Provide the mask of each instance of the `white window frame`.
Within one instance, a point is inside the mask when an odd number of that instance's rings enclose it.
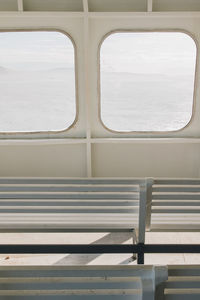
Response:
[[[27,137],[34,137],[40,135],[48,135],[48,136],[52,134],[55,135],[64,134],[74,127],[76,124],[78,120],[79,116],[78,93],[78,80],[77,59],[77,48],[76,44],[74,40],[70,34],[64,30],[59,29],[55,28],[49,28],[29,29],[24,28],[22,29],[10,29],[0,30],[0,35],[1,33],[18,32],[56,32],[60,33],[64,35],[71,41],[74,51],[74,70],[75,78],[74,76],[75,83],[74,81],[75,87],[75,115],[74,120],[71,125],[61,130],[55,130],[47,131],[49,130],[31,131],[32,132],[26,131],[21,131],[11,132],[12,131],[5,132],[7,131],[1,132],[0,130],[0,136],[5,137],[10,137],[11,139],[14,137],[22,136]]]
[[[141,134],[159,134],[164,135],[172,133],[178,133],[185,130],[185,128],[189,127],[194,118],[196,103],[196,97],[197,75],[197,70],[199,51],[198,43],[194,35],[187,31],[182,29],[172,30],[168,29],[164,30],[157,29],[159,30],[133,30],[121,29],[119,30],[114,30],[110,31],[104,35],[99,44],[98,49],[98,117],[102,126],[105,129],[111,133],[118,134],[134,134],[132,133]],[[195,44],[196,48],[196,53],[195,66],[194,79],[192,103],[192,111],[191,116],[189,120],[186,125],[179,129],[175,130],[151,131],[136,131],[138,130],[122,131],[114,130],[110,128],[105,125],[102,119],[101,108],[101,58],[100,60],[101,54],[101,48],[105,40],[110,36],[117,33],[155,33],[182,33],[188,36],[192,39]]]

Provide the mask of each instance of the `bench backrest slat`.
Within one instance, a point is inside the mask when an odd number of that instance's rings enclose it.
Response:
[[[77,228],[75,229],[92,228],[124,228],[131,229],[138,228],[138,224],[140,191],[140,185],[145,179],[90,179],[44,178],[0,178],[0,230],[4,231],[13,229],[22,231],[23,227],[26,232],[31,228],[44,231],[54,227],[58,230]]]
[[[154,179],[154,182],[152,186],[151,218],[151,223],[150,228],[155,231],[168,230],[182,230],[180,231],[200,230],[200,221],[199,223],[200,215],[200,179]]]

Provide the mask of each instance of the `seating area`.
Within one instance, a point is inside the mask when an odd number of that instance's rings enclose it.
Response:
[[[200,295],[199,280],[200,282],[200,266],[194,265],[187,266],[182,265],[164,266],[152,266],[147,266],[55,266],[33,266],[14,266],[0,267],[0,299],[5,300],[13,299],[14,300],[26,300],[31,299],[35,300],[52,299],[82,299],[104,299],[108,300],[112,299],[141,300],[183,300],[188,299],[188,295],[194,300],[199,299]]]
[[[1,284],[0,293],[1,299],[54,299],[81,299],[95,299],[104,299],[108,300],[113,299],[124,299],[128,300],[133,299],[145,299],[154,300],[154,285],[156,273],[153,266],[144,266],[141,270],[137,267],[113,266],[97,266],[61,267],[51,266],[49,267],[16,267],[0,268],[0,280]],[[148,282],[148,285],[144,284],[144,282]]]
[[[146,178],[120,179],[112,178],[108,179],[96,178],[91,179],[49,178],[0,178],[0,233],[25,232],[69,233],[104,232],[129,232],[133,239],[133,244],[114,244],[62,245],[18,245],[12,244],[0,246],[0,253],[128,253],[137,255],[138,264],[144,264],[144,253],[200,253],[200,245],[159,245],[145,243],[145,233],[150,231],[154,232],[179,231],[200,231],[199,211],[200,199],[200,179],[168,179]],[[188,299],[188,295],[194,299],[200,299],[200,266],[191,265],[187,266],[116,265],[92,266],[87,265],[67,266],[2,266],[0,268],[0,299],[4,300],[53,299],[85,299],[138,299],[180,300]]]
[[[200,266],[198,265],[191,265],[187,266],[183,265],[176,266],[178,265],[171,265],[173,266],[168,266],[168,279],[164,282],[163,287],[164,285],[164,298],[162,299],[169,300],[180,300],[190,299],[195,300],[200,298],[200,290],[199,286],[200,280]],[[161,299],[163,298],[158,298]]]
[[[155,178],[121,179],[105,179],[95,178],[91,179],[43,178],[0,178],[0,231],[24,231],[69,231],[78,230],[82,231],[87,230],[134,230],[139,231],[139,242],[144,242],[144,236],[143,227],[145,226],[146,231],[168,231],[172,230],[187,231],[200,230],[200,179],[159,179]]]
[[[144,180],[136,179],[131,180],[115,179],[45,179],[40,178],[24,179],[4,179],[0,178],[0,213],[1,217],[0,226],[0,231],[44,231],[94,230],[106,229],[115,230],[119,229],[130,230],[138,227],[138,218],[140,185]]]
[[[148,209],[148,213],[146,227],[147,230],[156,231],[196,231],[200,230],[200,179],[152,179],[148,180],[147,179],[149,191],[147,203]]]
[[[0,300],[196,300],[200,300],[200,74],[200,0],[0,0],[0,230]]]
[[[200,231],[199,211],[200,197],[200,179],[162,179],[146,178],[118,179],[114,178],[106,179],[99,178],[87,179],[81,178],[77,179],[61,178],[0,178],[0,232],[7,232],[121,232],[130,232],[133,238],[133,243],[128,245],[64,245],[60,247],[53,245],[46,248],[51,253],[81,253],[87,251],[91,253],[138,253],[138,263],[144,263],[144,253],[163,253],[164,246],[145,245],[145,231]],[[166,253],[180,253],[200,252],[200,245],[190,246],[171,245],[166,247]],[[39,245],[23,247],[26,254],[31,251],[45,253],[45,248]],[[18,253],[23,250],[19,246],[13,250],[2,245],[0,251],[9,250]]]

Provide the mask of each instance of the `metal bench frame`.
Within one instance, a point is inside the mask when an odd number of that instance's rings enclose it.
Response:
[[[137,254],[137,260],[138,264],[144,264],[144,254],[147,253],[200,253],[200,245],[194,244],[196,245],[183,244],[179,245],[175,244],[145,244],[145,231],[150,229],[151,216],[152,198],[152,188],[154,181],[152,178],[148,178],[141,182],[140,186],[139,219],[138,238],[136,238],[136,234],[133,227],[132,229],[133,235],[133,244],[96,244],[84,245],[80,244],[70,245],[64,245],[52,244],[44,245],[38,244],[30,245],[32,244],[14,245],[0,245],[0,254],[7,253],[13,254],[22,253],[26,254],[47,253],[57,254],[60,253],[72,253],[76,254],[87,253],[87,254],[92,253],[126,253]],[[111,229],[107,228],[104,230],[102,229],[96,230],[100,232],[107,231],[116,231],[120,232],[127,231],[127,229]],[[70,227],[69,232],[87,232],[87,229],[71,229]],[[194,184],[200,183],[200,180],[193,180],[189,183],[194,182]],[[95,229],[91,229],[92,233],[96,231]],[[57,231],[56,229],[54,230],[49,230],[50,232]],[[34,229],[29,231],[37,231]],[[64,232],[68,232],[65,228]],[[184,183],[184,180],[181,181]]]

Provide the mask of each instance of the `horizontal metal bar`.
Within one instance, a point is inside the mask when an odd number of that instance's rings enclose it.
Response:
[[[130,244],[118,245],[117,243],[116,245],[100,244],[94,245],[96,244],[85,245],[79,244],[73,245],[75,244],[67,245],[55,245],[50,244],[46,245],[39,245],[37,244],[33,245],[29,245],[26,244],[22,245],[0,245],[0,253],[3,254],[7,253],[12,254],[19,254],[23,253],[30,254],[42,253],[43,254],[48,253],[56,254],[60,253],[81,254],[85,253],[89,254],[96,253],[133,253],[133,249],[136,254],[138,250],[138,246]]]
[[[85,245],[75,244],[67,245],[61,244],[63,245],[47,244],[49,245],[29,244],[18,245],[10,244],[2,244],[0,247],[0,254],[6,254],[4,253],[15,254],[23,254],[21,253],[32,254],[41,253],[45,254],[50,253],[54,254],[63,253],[68,253],[81,254],[85,253],[89,254],[96,253],[139,253],[137,254],[146,253],[200,253],[200,244],[145,244],[147,245],[141,244],[134,245],[132,244],[95,244]]]
[[[145,244],[147,245],[143,245],[144,249],[144,253],[200,253],[200,244]]]

